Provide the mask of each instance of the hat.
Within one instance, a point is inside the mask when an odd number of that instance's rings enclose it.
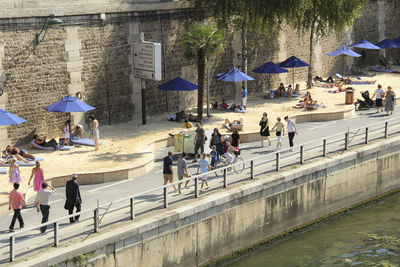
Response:
[[[72,179],[76,179],[78,176],[75,172],[72,176]]]

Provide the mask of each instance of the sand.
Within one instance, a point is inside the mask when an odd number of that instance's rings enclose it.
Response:
[[[42,165],[46,179],[53,177],[83,173],[100,172],[108,170],[134,166],[140,163],[140,159],[145,155],[151,153],[146,143],[168,137],[168,133],[175,133],[181,130],[181,123],[167,121],[168,113],[164,113],[148,118],[148,125],[140,125],[140,122],[134,121],[108,126],[100,126],[100,136],[103,143],[99,151],[94,151],[93,147],[76,147],[71,151],[41,151],[29,149],[27,146],[22,148],[28,149],[29,152],[44,159]],[[248,106],[249,113],[235,113],[211,110],[211,120],[204,125],[205,130],[211,130],[217,126],[221,133],[225,133],[221,126],[226,117],[231,120],[243,118],[244,123],[244,132],[254,132],[259,131],[259,122],[263,112],[267,112],[272,125],[278,117],[290,116],[307,112],[318,112],[339,111],[350,106],[345,104],[345,92],[334,94],[326,92],[331,89],[316,87],[310,90],[313,98],[328,107],[313,111],[299,110],[292,108],[300,99],[294,98],[265,99],[262,93],[249,97]],[[398,96],[400,96],[400,74],[379,73],[372,78],[363,77],[363,80],[378,80],[374,85],[352,85],[356,89],[354,98],[361,98],[360,91],[369,90],[371,97],[378,83],[382,84],[384,89],[390,84]],[[1,189],[0,201],[5,201],[12,186],[8,182],[8,175],[2,175],[0,182]],[[32,167],[21,167],[22,180],[21,187],[22,192],[26,191]],[[300,86],[305,89],[305,81]],[[196,109],[191,109],[190,112],[194,113]]]

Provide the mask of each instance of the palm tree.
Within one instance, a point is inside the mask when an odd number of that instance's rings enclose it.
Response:
[[[199,22],[194,22],[191,26],[188,32],[184,34],[181,42],[184,48],[183,56],[185,60],[197,62],[198,72],[198,106],[197,111],[198,117],[198,121],[201,122],[203,114],[204,92],[204,84],[205,70],[206,64],[211,56],[216,55],[224,51],[224,38],[222,33],[218,30],[207,24]]]

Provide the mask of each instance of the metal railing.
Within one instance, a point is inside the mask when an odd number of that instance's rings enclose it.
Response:
[[[298,153],[298,161],[291,160],[287,166],[302,164],[306,161],[306,152],[318,149],[322,149],[313,157],[325,157],[330,153],[338,152],[347,150],[352,146],[367,144],[371,139],[372,133],[383,129],[383,134],[378,135],[375,139],[383,139],[388,138],[390,127],[400,126],[400,124],[389,123],[400,119],[400,118],[394,118],[385,121],[368,125],[365,127],[359,128],[350,132],[350,130],[307,142],[292,148],[283,149],[227,166],[218,169],[224,172],[222,178],[217,177],[214,179],[223,179],[222,184],[223,189],[229,187],[228,169],[237,166],[250,163],[250,172],[246,179],[254,179],[256,175],[255,170],[256,166],[255,161],[263,161],[257,166],[264,166],[269,163],[273,163],[274,168],[270,171],[278,171],[283,167],[282,160],[292,157]],[[199,197],[199,180],[204,175],[211,174],[215,171],[192,176],[176,182],[161,186],[136,194],[113,201],[103,205],[97,205],[97,207],[89,209],[41,224],[26,228],[20,231],[3,236],[0,240],[9,239],[9,259],[12,263],[15,259],[15,255],[16,237],[33,230],[39,229],[44,226],[53,226],[54,238],[53,246],[57,247],[60,243],[60,230],[59,228],[60,222],[76,216],[91,213],[93,214],[93,233],[99,232],[100,226],[100,209],[108,209],[112,205],[129,201],[129,219],[132,220],[136,217],[135,207],[136,205],[135,200],[150,193],[157,191],[162,191],[163,204],[163,208],[167,208],[170,202],[168,194],[168,190],[174,185],[182,184],[188,181],[194,181],[194,198]],[[329,145],[334,144],[337,146],[335,150],[329,150]],[[272,160],[265,161],[265,159],[272,156]],[[359,143],[354,140],[361,136]],[[122,220],[117,218],[113,223]],[[400,132],[392,132],[392,135],[400,133]]]

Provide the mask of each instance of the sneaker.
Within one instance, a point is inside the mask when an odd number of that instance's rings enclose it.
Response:
[[[14,229],[10,228],[9,227],[9,232],[14,232]]]

